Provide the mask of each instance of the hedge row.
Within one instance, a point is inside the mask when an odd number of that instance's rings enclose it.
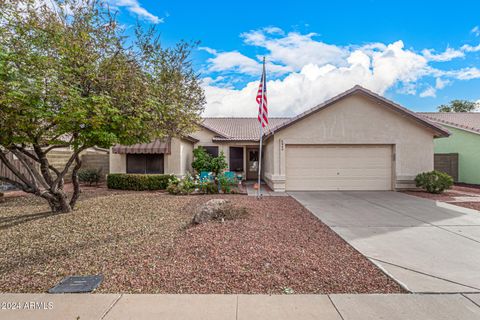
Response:
[[[168,185],[170,180],[174,178],[174,175],[160,174],[126,174],[120,173],[118,174],[109,174],[107,177],[107,184],[108,188],[112,189],[131,190],[141,191],[142,190],[161,190],[166,189]]]

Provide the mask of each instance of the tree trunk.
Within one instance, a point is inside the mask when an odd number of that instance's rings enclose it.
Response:
[[[63,169],[59,170],[51,166],[45,154],[49,151],[44,151],[38,145],[34,145],[33,149],[35,153],[33,153],[20,146],[13,146],[6,151],[0,149],[0,161],[16,176],[17,181],[0,175],[0,181],[4,181],[13,184],[25,192],[34,194],[43,198],[48,202],[52,212],[61,213],[67,213],[72,211],[79,196],[80,190],[77,174],[81,166],[79,154],[88,147],[84,146],[74,151],[72,155]],[[64,178],[68,170],[73,163],[75,164],[72,174],[72,180],[74,189],[72,196],[69,201],[67,194],[63,191],[64,183]],[[16,155],[22,166],[26,169],[26,173],[20,170],[11,158],[7,157],[8,150]],[[55,176],[51,175],[53,171]],[[29,162],[27,158],[31,159]]]
[[[74,208],[78,199],[80,195],[80,186],[78,176],[78,172],[81,167],[82,163],[78,154],[75,158],[75,165],[73,169],[71,178],[73,186],[73,193],[69,204],[72,209]]]
[[[61,213],[66,213],[71,212],[73,208],[70,205],[66,194],[62,191],[59,191],[52,199],[51,197],[47,198],[46,198],[48,202],[52,212]]]

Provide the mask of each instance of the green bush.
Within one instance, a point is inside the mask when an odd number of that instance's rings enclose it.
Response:
[[[78,177],[80,182],[87,183],[90,185],[94,184],[92,183],[98,184],[99,181],[100,183],[101,177],[101,169],[80,169],[78,173]]]
[[[140,191],[143,190],[162,190],[166,189],[172,179],[176,179],[174,175],[160,174],[109,174],[107,177],[107,185],[109,189],[132,190]]]
[[[193,150],[194,159],[192,163],[192,168],[198,173],[204,171],[209,172],[213,172],[217,176],[222,172],[228,167],[225,156],[223,151],[221,151],[218,157],[213,157],[205,151],[206,150],[201,146]]]
[[[425,189],[428,193],[440,194],[445,190],[450,188],[453,184],[453,178],[447,174],[442,172],[437,171],[433,170],[435,171],[421,173],[416,176],[415,180],[416,186]]]
[[[232,193],[232,187],[236,185],[235,181],[231,181],[233,180],[228,178],[223,174],[220,174],[218,177],[218,181],[220,185],[222,192],[227,194]]]
[[[175,177],[174,179],[170,180],[170,181],[166,189],[168,193],[176,195],[180,194],[182,195],[186,195],[190,194],[194,191],[196,187],[196,183],[195,181],[189,173],[187,173],[183,179],[179,179]]]
[[[194,159],[191,164],[193,169],[198,173],[205,171],[210,172],[211,170],[211,166],[212,156],[206,152],[205,148],[201,146],[198,147],[193,150],[193,155]]]
[[[216,176],[219,176],[228,166],[227,162],[226,161],[225,156],[223,151],[221,151],[218,157],[216,157],[212,158],[211,163],[211,171],[215,173]]]

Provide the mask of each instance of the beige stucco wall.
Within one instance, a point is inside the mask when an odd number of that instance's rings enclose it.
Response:
[[[193,148],[193,143],[186,140],[176,138],[172,138],[171,143],[171,152],[169,155],[165,155],[164,160],[164,174],[174,174],[178,176],[182,176],[191,171],[192,154]],[[126,154],[117,154],[113,153],[110,147],[110,173],[126,173]]]
[[[110,148],[109,155],[110,153],[109,161],[110,173],[126,173],[126,154],[117,154],[112,152],[112,148]]]
[[[278,132],[268,141],[267,148],[273,151],[273,169],[267,163],[266,178],[268,184],[277,191],[285,190],[285,146],[289,144],[388,144],[393,146],[394,157],[393,170],[393,176],[395,183],[395,188],[410,187],[415,176],[420,172],[433,170],[433,132],[415,122],[390,109],[378,102],[364,96],[357,94],[343,99],[328,108],[311,115],[288,127]]]
[[[272,138],[264,142],[263,147],[263,170],[262,168],[263,173],[262,175],[264,180],[272,187],[274,183],[272,179],[273,179],[274,167],[274,139]]]
[[[193,152],[194,144],[188,141],[182,140],[180,140],[181,146],[181,168],[180,173],[182,176],[186,174],[188,172],[192,173],[192,169],[191,165],[193,158]]]

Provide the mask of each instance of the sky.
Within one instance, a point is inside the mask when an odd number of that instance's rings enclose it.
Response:
[[[261,61],[264,56],[267,62],[267,82],[270,116],[292,116],[304,111],[358,84],[382,95],[414,111],[435,111],[437,106],[455,99],[480,101],[480,1],[409,1],[300,1],[238,1],[108,0],[113,9],[119,11],[118,18],[127,28],[138,21],[143,24],[156,24],[164,44],[169,47],[179,40],[200,41],[200,45],[193,53],[192,57],[196,69],[201,75],[207,102],[203,116],[255,116],[258,110],[255,99],[261,72]]]

